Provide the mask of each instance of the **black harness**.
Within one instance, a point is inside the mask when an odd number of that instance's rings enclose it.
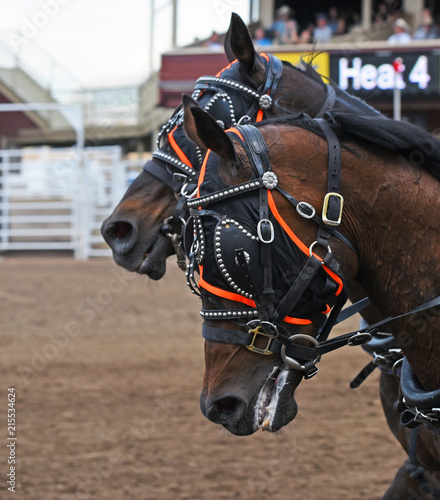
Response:
[[[227,309],[217,307],[213,310],[202,309],[201,314],[207,320],[233,320],[248,327],[248,332],[225,329],[203,324],[203,336],[209,340],[244,345],[251,350],[263,354],[281,353],[282,358],[289,367],[302,370],[307,379],[317,373],[316,363],[322,354],[348,344],[352,345],[366,342],[372,336],[355,332],[328,341],[329,335],[347,298],[347,294],[339,264],[334,257],[329,246],[332,235],[342,236],[337,229],[341,221],[343,199],[340,193],[340,178],[341,162],[339,141],[327,121],[317,119],[329,145],[329,170],[328,191],[325,197],[322,218],[318,217],[314,208],[307,203],[297,201],[294,197],[278,187],[277,178],[270,165],[266,143],[257,128],[250,125],[238,126],[228,133],[233,134],[245,150],[252,167],[252,177],[245,183],[235,186],[226,186],[218,175],[215,155],[207,159],[204,177],[200,179],[198,196],[188,202],[193,220],[190,241],[187,245],[189,257],[188,284],[198,293],[199,287],[221,297],[244,303],[247,308]],[[298,239],[292,238],[276,211],[271,191],[278,190],[293,204],[301,215],[318,223],[317,240],[308,248]],[[317,338],[306,335],[289,335],[289,324],[307,324],[312,322],[321,326]],[[313,251],[317,246],[324,248],[327,254],[322,259]],[[198,288],[195,283],[194,272],[197,267],[202,270]],[[310,340],[313,347],[298,345],[297,340]],[[261,336],[265,337],[265,348],[258,347]],[[355,247],[345,238],[341,237],[353,251]]]
[[[341,160],[339,140],[327,121],[318,118],[317,122],[327,140],[329,152],[328,183],[321,218],[317,217],[315,209],[311,205],[297,200],[278,186],[276,175],[271,169],[266,144],[258,129],[250,125],[240,126],[230,132],[245,150],[252,167],[252,177],[245,183],[235,186],[225,186],[218,173],[215,157],[206,159],[204,178],[199,180],[198,195],[188,203],[194,224],[188,225],[187,250],[189,256],[188,283],[194,292],[201,293],[200,288],[224,298],[240,302],[248,306],[235,309],[226,309],[217,301],[214,309],[201,309],[201,315],[206,320],[232,320],[242,327],[247,326],[247,331],[226,329],[203,324],[202,334],[208,340],[243,345],[255,352],[267,355],[279,352],[287,367],[304,371],[305,378],[309,378],[318,372],[316,364],[322,355],[345,345],[359,345],[370,341],[373,333],[394,320],[440,305],[440,296],[402,315],[388,318],[368,327],[328,340],[333,325],[350,315],[347,309],[357,312],[369,304],[366,300],[340,312],[348,297],[339,264],[331,252],[329,241],[335,235],[355,251],[355,247],[337,229],[341,221],[343,201],[340,191]],[[279,222],[273,215],[270,202],[272,190],[278,190],[295,206],[299,214],[314,221],[319,225],[316,240],[305,253],[296,245],[288,244]],[[439,421],[440,407],[435,416],[432,410],[421,411],[429,406],[423,396],[416,394],[421,385],[403,381],[402,390],[406,395],[406,408],[420,420],[425,417],[431,421]],[[306,318],[321,327],[316,338],[304,334],[290,335],[287,322],[305,324]],[[440,406],[440,391],[436,391],[427,398]],[[328,251],[322,259],[313,252],[315,245]],[[198,285],[194,276],[195,269],[203,269]],[[298,345],[297,340],[308,340],[313,346]],[[411,372],[408,364],[403,371],[404,377]],[[260,337],[265,337],[265,348],[260,345]],[[401,357],[396,349],[393,363]],[[292,279],[284,279],[288,269]],[[225,287],[231,290],[224,294]]]

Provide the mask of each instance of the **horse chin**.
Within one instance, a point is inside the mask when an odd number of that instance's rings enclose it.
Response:
[[[173,252],[173,248],[170,239],[164,235],[159,235],[147,252],[143,256],[137,268],[135,269],[138,274],[146,274],[151,280],[160,280],[164,275],[166,271],[166,260]]]
[[[154,237],[144,241],[138,241],[134,249],[127,253],[119,253],[113,249],[113,258],[117,264],[131,272],[135,272],[147,275],[150,279],[157,280],[162,278],[166,271],[166,258],[174,253],[173,245],[168,237],[157,233]]]
[[[260,429],[270,432],[275,433],[288,424],[295,418],[298,412],[298,407],[294,397],[294,392],[302,378],[302,373],[294,370],[289,370],[275,367],[265,381],[258,395],[250,406],[248,411],[244,418],[239,422],[232,424],[222,424],[226,429],[233,434],[243,436],[252,434],[256,432]]]

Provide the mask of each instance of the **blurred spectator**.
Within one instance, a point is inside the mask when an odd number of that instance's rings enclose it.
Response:
[[[349,9],[349,14],[347,18],[350,29],[361,26],[362,23],[360,14],[359,12],[352,9]]]
[[[222,50],[223,48],[220,42],[218,33],[217,34],[214,30],[209,39],[204,45],[212,50]]]
[[[382,2],[378,6],[378,10],[374,17],[374,23],[380,26],[387,26],[390,22],[390,16],[386,4]]]
[[[400,0],[384,0],[384,3],[387,9],[388,14],[388,18],[390,21],[394,21],[401,17],[403,13],[402,10],[402,1]]]
[[[346,29],[346,25],[345,18],[339,15],[336,7],[333,6],[329,8],[329,16],[328,25],[330,28],[333,36],[338,35],[345,33]]]
[[[260,27],[255,30],[254,36],[254,40],[253,40],[256,47],[266,46],[272,44],[272,40],[268,35],[268,33],[262,28]]]
[[[389,43],[394,45],[399,44],[405,44],[411,42],[412,38],[410,34],[410,28],[406,21],[402,18],[398,18],[394,23],[394,34],[389,37],[388,40]]]
[[[315,26],[311,23],[302,31],[299,37],[299,43],[312,43],[313,41],[313,34]]]
[[[434,39],[438,37],[436,26],[434,24],[430,9],[424,9],[422,15],[421,25],[417,29],[414,34],[414,40]]]
[[[298,39],[298,32],[297,25],[296,21],[292,17],[293,13],[289,6],[284,5],[276,11],[276,19],[272,27],[272,31],[274,36],[274,42],[281,44],[292,44],[297,43]]]
[[[327,15],[323,14],[318,14],[317,19],[317,25],[313,32],[313,41],[323,43],[327,42],[331,39],[332,33],[331,29],[328,25]]]

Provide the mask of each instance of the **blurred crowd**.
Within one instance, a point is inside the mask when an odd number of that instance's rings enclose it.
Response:
[[[402,44],[409,43],[413,40],[426,40],[440,38],[440,23],[434,21],[431,11],[427,8],[423,10],[420,26],[412,33],[410,26],[403,17],[398,17],[393,20],[393,27],[394,33],[388,39],[389,44]],[[376,21],[380,23],[380,20]]]
[[[346,33],[348,29],[354,25],[359,24],[360,20],[359,13],[350,9],[342,14],[338,12],[337,8],[333,6],[330,7],[327,13],[318,13],[316,17],[316,22],[302,27],[298,23],[294,17],[295,13],[289,6],[285,5],[276,10],[276,17],[272,27],[268,30],[257,28],[254,35],[256,45],[283,44],[310,43],[317,41],[322,43],[328,41],[334,36]]]
[[[271,28],[267,30],[260,28],[255,29],[254,34],[255,45],[259,47],[274,44],[324,43],[339,35],[345,34],[355,27],[361,25],[360,13],[353,9],[347,9],[342,13],[334,6],[329,7],[328,12],[318,13],[315,18],[315,22],[301,27],[295,18],[294,12],[289,6],[285,5],[277,9],[275,20]],[[440,38],[440,22],[435,22],[430,9],[424,9],[420,26],[413,32],[404,18],[404,13],[399,3],[394,0],[385,0],[378,5],[372,20],[373,24],[383,27],[392,25],[394,33],[388,39],[389,44],[399,44],[408,43],[412,40],[419,40]]]

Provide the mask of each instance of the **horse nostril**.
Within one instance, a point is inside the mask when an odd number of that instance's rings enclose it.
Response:
[[[137,228],[135,223],[129,220],[110,220],[112,219],[104,221],[101,230],[104,239],[114,252],[121,255],[130,252],[137,242],[138,234]]]
[[[227,397],[220,400],[220,401],[216,403],[217,409],[220,413],[232,412],[237,404],[237,400],[235,398],[231,397]]]
[[[210,404],[206,415],[208,419],[216,423],[223,424],[240,421],[243,417],[246,411],[246,406],[245,402],[238,398],[233,396],[226,396],[214,401]]]
[[[117,238],[121,238],[126,236],[133,231],[133,228],[131,224],[121,221],[123,222],[118,222],[114,225],[112,229],[114,234]]]

